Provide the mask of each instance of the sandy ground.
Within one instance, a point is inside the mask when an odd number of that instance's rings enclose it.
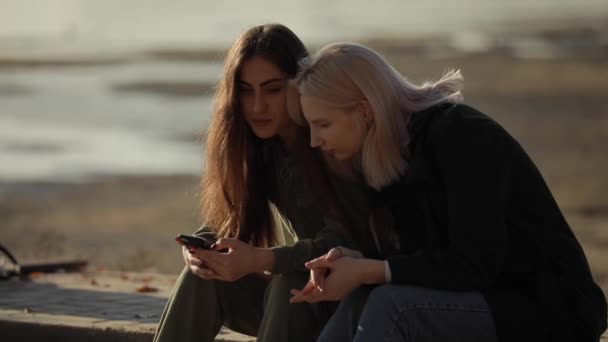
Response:
[[[438,77],[442,71],[452,67],[461,69],[465,78],[465,101],[487,113],[506,127],[520,142],[539,166],[587,255],[596,278],[608,294],[608,157],[608,103],[604,100],[608,90],[608,49],[605,44],[592,49],[594,42],[577,50],[545,55],[546,49],[527,50],[537,54],[523,57],[516,44],[495,44],[488,49],[463,51],[449,42],[432,43],[419,41],[378,40],[367,43],[380,51],[401,71],[415,81]],[[18,258],[25,261],[61,257],[85,257],[96,268],[178,273],[182,265],[180,252],[173,239],[176,234],[193,231],[197,226],[197,178],[192,176],[103,177],[86,184],[41,184],[15,185],[0,193],[0,242],[14,251]],[[562,39],[566,33],[554,34],[542,39]],[[175,53],[165,52],[164,58],[176,58]],[[186,59],[196,57],[196,52],[187,52]]]
[[[17,259],[24,262],[60,258],[84,258],[90,261],[94,268],[104,268],[117,270],[157,271],[171,273],[178,273],[182,263],[179,250],[173,238],[180,233],[191,233],[197,226],[197,201],[196,197],[197,179],[191,176],[156,176],[136,177],[121,177],[104,178],[85,184],[35,184],[36,193],[5,193],[0,196],[0,216],[3,222],[0,237],[1,243],[13,251]]]

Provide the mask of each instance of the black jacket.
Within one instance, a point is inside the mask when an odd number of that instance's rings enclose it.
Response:
[[[376,194],[375,204],[392,212],[400,243],[400,252],[388,258],[393,282],[446,290],[481,291],[490,306],[500,341],[597,341],[606,327],[606,302],[602,291],[594,282],[584,254],[539,171],[519,144],[497,123],[471,107],[444,103],[412,115],[409,126],[411,137],[408,154],[409,168],[403,177]]]

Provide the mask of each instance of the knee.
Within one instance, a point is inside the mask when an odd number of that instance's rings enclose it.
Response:
[[[271,292],[289,294],[291,289],[300,289],[304,287],[308,281],[309,277],[308,273],[293,273],[295,274],[290,274],[274,275],[271,280],[269,285]]]
[[[373,289],[369,295],[366,306],[371,306],[381,308],[388,308],[394,306],[394,293],[393,295],[394,290],[392,285],[382,285]]]
[[[383,307],[397,307],[404,309],[410,309],[425,305],[432,296],[431,292],[423,288],[412,286],[404,286],[402,285],[398,286],[389,284],[376,287],[371,293],[369,298],[368,303],[374,303]]]
[[[186,288],[200,291],[200,290],[208,288],[214,288],[217,282],[218,281],[212,280],[207,280],[200,277],[193,273],[186,267],[176,282],[176,286],[177,285],[182,288]]]
[[[415,303],[417,295],[414,287],[388,285],[383,285],[375,288],[370,294],[363,310],[357,329],[358,336],[376,337],[383,336],[389,331],[393,332],[398,331],[403,336],[409,336],[410,328],[412,324],[416,325],[417,315],[416,305]]]
[[[384,319],[388,315],[395,309],[389,285],[383,285],[375,288],[370,292],[364,306],[363,311],[368,314],[370,313],[377,318],[384,317]]]
[[[308,274],[302,274],[274,275],[271,279],[265,294],[264,302],[268,305],[275,306],[283,306],[287,307],[292,306],[300,306],[302,305],[290,304],[289,299],[291,296],[291,289],[302,289],[308,281]]]
[[[365,310],[373,312],[378,315],[386,315],[393,316],[407,310],[415,309],[425,304],[427,297],[422,289],[414,286],[397,286],[388,284],[376,287],[370,294],[365,306]]]
[[[352,310],[352,309],[356,310],[361,311],[364,306],[369,299],[370,294],[373,292],[374,288],[369,286],[360,286],[354,290],[347,296],[341,300],[339,308]]]

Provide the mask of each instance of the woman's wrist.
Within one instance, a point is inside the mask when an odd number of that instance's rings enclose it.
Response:
[[[271,249],[265,248],[255,248],[255,254],[253,260],[254,262],[255,272],[263,273],[267,273],[272,271],[274,267],[275,256]]]
[[[360,283],[368,285],[377,284],[382,284],[386,283],[385,266],[385,260],[380,260],[363,258],[356,261],[359,263]]]

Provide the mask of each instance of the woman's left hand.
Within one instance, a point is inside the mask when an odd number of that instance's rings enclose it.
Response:
[[[256,272],[256,265],[258,249],[238,239],[230,238],[220,238],[214,245],[212,250],[195,249],[190,252],[194,254],[200,259],[204,261],[209,272],[206,276],[210,279],[214,279],[223,281],[232,282],[237,280],[248,274]],[[220,250],[227,250],[227,253],[220,252]]]
[[[324,280],[324,286],[321,290],[311,279],[302,290],[292,289],[290,293],[294,296],[289,299],[291,303],[307,302],[312,303],[323,301],[334,301],[342,299],[350,293],[354,289],[362,284],[360,269],[358,264],[362,259],[345,256],[333,260],[329,260],[323,256],[306,263],[306,267],[310,268],[312,273],[316,269],[325,269],[328,273]]]

